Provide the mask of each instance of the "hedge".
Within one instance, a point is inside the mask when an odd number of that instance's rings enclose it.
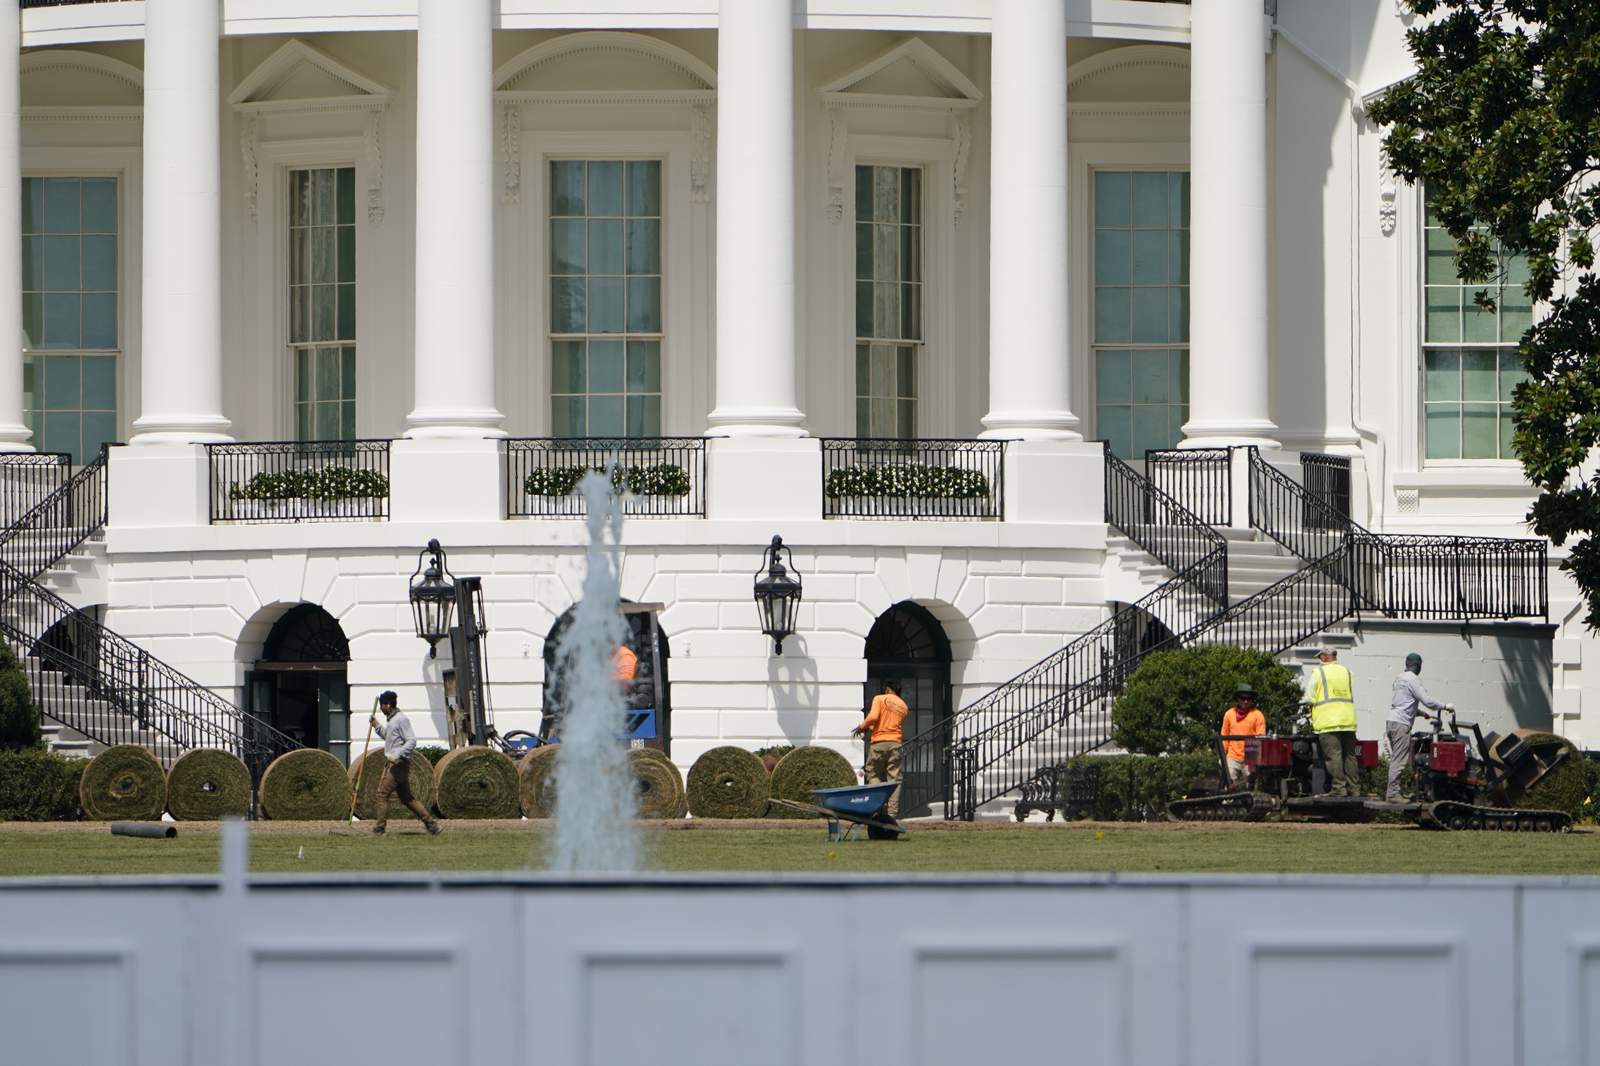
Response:
[[[611,468],[610,474],[614,490],[635,495],[686,497],[691,491],[691,481],[687,472],[677,464],[663,463],[629,467],[618,465]],[[605,475],[605,468],[581,466],[535,468],[525,479],[522,487],[529,496],[559,497],[572,493],[583,477],[592,472]]]
[[[877,497],[935,499],[981,499],[990,496],[991,488],[988,478],[981,472],[960,467],[922,464],[899,465],[863,465],[838,468],[828,473],[823,491],[829,499],[851,497]]]
[[[1211,745],[1220,728],[1224,712],[1234,704],[1234,688],[1248,682],[1258,691],[1257,704],[1266,717],[1268,732],[1291,732],[1301,689],[1296,673],[1263,651],[1216,645],[1205,645],[1149,654],[1135,669],[1112,708],[1112,742],[1131,753],[1150,754],[1213,751]]]
[[[8,642],[0,640],[0,749],[22,750],[31,749],[39,743],[41,736],[38,711],[34,703],[30,685]]]
[[[438,746],[417,746],[414,753],[425,758],[435,767],[438,763],[449,751],[448,747]]]
[[[234,482],[229,489],[229,499],[234,500],[288,500],[292,499],[335,500],[389,496],[389,483],[387,477],[375,470],[340,467],[327,467],[318,470],[298,471],[292,470],[275,473],[261,472],[252,476],[242,485]]]
[[[79,820],[79,779],[89,760],[66,757],[40,749],[24,751],[0,751],[0,821],[58,821]]]

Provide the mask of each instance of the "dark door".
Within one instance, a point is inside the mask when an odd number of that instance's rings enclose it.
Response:
[[[886,680],[898,680],[909,711],[902,730],[907,741],[936,729],[947,730],[952,708],[949,644],[938,621],[924,607],[908,602],[896,605],[878,619],[867,639],[867,673],[861,713],[865,714]],[[920,743],[909,748],[902,766],[901,815],[909,816],[927,815],[929,803],[943,798],[946,775],[945,755],[949,740],[948,734],[930,743]]]

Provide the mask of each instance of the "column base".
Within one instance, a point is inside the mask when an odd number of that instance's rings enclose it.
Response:
[[[127,443],[140,446],[185,444],[230,443],[236,439],[230,435],[231,421],[219,415],[195,415],[191,416],[143,416],[133,423],[134,434]]]
[[[815,521],[821,517],[822,483],[821,446],[816,438],[791,439],[767,435],[764,439],[752,435],[730,439],[712,439],[707,442],[707,518],[720,520]]]
[[[719,408],[708,415],[708,436],[788,438],[800,438],[806,436],[804,413],[796,408]]]
[[[498,521],[506,518],[502,460],[498,440],[486,438],[480,429],[475,437],[430,436],[395,440],[391,446],[391,522],[429,522]]]
[[[107,525],[113,529],[203,526],[210,522],[210,480],[206,449],[198,443],[135,438],[141,447],[111,448],[109,456]]]
[[[1102,444],[1079,441],[1028,440],[1007,445],[1005,459],[1005,521],[1010,522],[1028,522],[1070,524],[1103,524],[1105,520],[1105,453]]]
[[[0,424],[0,453],[29,453],[38,451],[32,439],[34,433],[27,427],[19,423]]]
[[[1263,450],[1275,450],[1281,448],[1281,444],[1277,438],[1278,426],[1269,420],[1242,420],[1227,422],[1189,422],[1183,428],[1185,437],[1178,447],[1187,449],[1242,447],[1253,446]]]
[[[503,427],[504,415],[495,408],[445,411],[417,409],[408,416],[405,437],[411,439],[468,439],[501,438],[508,436]]]
[[[1070,442],[1083,440],[1080,418],[1068,411],[1025,412],[992,412],[981,419],[985,429],[979,434],[982,439],[1002,439]]]

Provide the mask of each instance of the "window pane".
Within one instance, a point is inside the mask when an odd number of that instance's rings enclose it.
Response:
[[[1095,280],[1097,284],[1128,284],[1132,279],[1132,234],[1121,230],[1097,230],[1095,236]]]
[[[330,284],[311,286],[312,312],[312,340],[323,341],[336,339],[337,313],[337,299],[336,286]]]
[[[116,414],[109,412],[85,412],[82,417],[83,458],[87,459],[98,454],[105,443],[115,443],[117,439],[116,422]]]
[[[1506,408],[1501,408],[1500,415],[1498,422],[1500,434],[1499,445],[1499,459],[1513,459],[1517,458],[1513,445],[1513,434],[1515,426],[1510,410]]]
[[[315,404],[315,432],[317,440],[338,440],[341,430],[341,404],[334,402]]]
[[[1163,343],[1170,342],[1168,292],[1166,287],[1137,287],[1132,290],[1133,312],[1133,342],[1138,343]]]
[[[1132,399],[1135,404],[1165,404],[1169,399],[1170,375],[1170,357],[1167,351],[1134,351],[1132,355]]]
[[[22,199],[22,232],[29,234],[42,232],[44,225],[43,179],[35,177],[23,178]]]
[[[342,387],[340,395],[344,400],[353,402],[356,395],[356,349],[352,346],[347,346],[341,349],[341,375]]]
[[[1175,284],[1186,285],[1189,281],[1189,234],[1184,231],[1174,231],[1169,234],[1169,280]]]
[[[915,349],[907,346],[896,349],[897,395],[903,398],[916,398]]]
[[[1133,193],[1133,218],[1132,223],[1135,228],[1167,228],[1169,215],[1167,199],[1167,179],[1165,173],[1153,172],[1136,172],[1132,175]]]
[[[873,226],[874,253],[874,279],[880,281],[895,281],[900,279],[898,227],[893,225],[881,224]]]
[[[1137,231],[1132,234],[1132,264],[1133,282],[1138,285],[1164,285],[1168,282],[1169,254],[1167,234],[1165,230]]]
[[[351,440],[356,439],[356,404],[352,399],[339,404],[340,414],[340,435],[341,439]]]
[[[581,393],[586,391],[584,341],[554,341],[552,345],[552,393]]]
[[[1464,296],[1462,340],[1466,342],[1493,342],[1499,339],[1495,312],[1475,304],[1472,290],[1466,290]]]
[[[1496,419],[1497,409],[1493,404],[1462,404],[1462,459],[1498,459],[1499,432]]]
[[[652,161],[629,161],[626,173],[629,215],[654,217],[660,215],[660,162]]]
[[[1523,335],[1532,324],[1532,308],[1526,295],[1519,289],[1506,288],[1501,294],[1500,321],[1500,339],[1505,342],[1514,343],[1520,342]]]
[[[589,272],[593,275],[621,275],[624,271],[623,242],[623,223],[618,220],[588,222],[589,258]]]
[[[81,240],[77,235],[67,236],[52,236],[43,238],[44,252],[44,290],[58,292],[75,292],[81,290]]]
[[[1426,305],[1425,315],[1426,319],[1425,339],[1429,341],[1457,342],[1461,340],[1460,312],[1461,300],[1461,290],[1454,288],[1441,288],[1431,287],[1426,289],[1425,297]]]
[[[1096,354],[1096,396],[1099,403],[1127,403],[1131,397],[1131,353],[1127,351],[1101,351]]]
[[[584,175],[584,164],[580,161],[551,161],[551,192],[552,216],[581,216],[585,214]]]
[[[82,241],[83,287],[86,291],[114,292],[117,287],[117,240],[115,236],[85,236]]]
[[[1460,399],[1460,352],[1456,350],[1434,350],[1425,351],[1425,399],[1429,401]]]
[[[308,402],[311,398],[312,376],[311,367],[313,352],[309,349],[297,349],[295,353],[296,367],[296,400],[300,403]]]
[[[1454,240],[1446,231],[1439,229],[1427,229],[1425,243],[1426,268],[1425,277],[1427,283],[1453,285],[1458,283],[1457,270],[1454,259],[1456,245]]]
[[[23,255],[22,262],[24,291],[40,291],[43,287],[44,265],[44,245],[47,238],[40,236],[23,237]]]
[[[311,282],[332,284],[336,279],[336,247],[335,238],[336,230],[332,227],[318,227],[310,230],[311,244]]]
[[[632,274],[661,274],[660,255],[660,222],[652,219],[630,219],[627,223],[627,273]]]
[[[81,360],[77,357],[62,356],[45,360],[46,373],[43,407],[48,410],[80,409],[82,396],[81,387]]]
[[[71,453],[73,462],[77,464],[83,462],[82,449],[82,415],[76,411],[48,411],[43,415],[45,449],[49,451],[63,451]]]
[[[341,364],[340,348],[322,348],[317,351],[316,362],[317,372],[315,390],[315,400],[320,401],[338,400],[341,396],[340,381]]]
[[[661,388],[660,369],[660,344],[654,341],[629,341],[627,345],[627,391],[631,393],[659,393]]]
[[[620,437],[625,435],[624,412],[624,397],[618,396],[591,396],[588,403],[588,420],[587,435],[599,437]]]
[[[555,397],[552,402],[552,435],[558,437],[577,437],[586,435],[586,426],[584,414],[585,399],[581,396],[574,397]]]
[[[1131,174],[1123,172],[1098,172],[1095,176],[1095,224],[1099,227],[1125,227],[1131,224]]]
[[[290,174],[290,226],[307,226],[311,220],[311,173],[306,170],[292,170]]]
[[[870,281],[857,282],[856,289],[856,336],[861,337],[869,337],[873,335],[873,287]]]
[[[858,222],[869,222],[873,220],[872,199],[873,180],[872,175],[873,168],[869,166],[856,166],[856,218]]]
[[[1461,421],[1459,406],[1452,404],[1430,404],[1425,407],[1426,457],[1432,459],[1452,459],[1461,457],[1460,443]]]
[[[336,172],[337,193],[336,222],[342,225],[353,225],[355,218],[354,167],[341,167]]]
[[[917,284],[901,285],[901,318],[899,335],[900,339],[915,340],[922,340],[921,319],[921,286]]]
[[[355,242],[355,228],[351,226],[340,226],[336,232],[337,252],[337,279],[341,282],[350,282],[355,280],[356,275]]]
[[[1190,226],[1189,207],[1189,173],[1184,171],[1169,173],[1169,207],[1172,220],[1171,225],[1176,228],[1186,229]]]
[[[622,332],[624,328],[624,283],[621,277],[591,277],[588,286],[588,330],[593,333],[609,333]]]
[[[556,333],[580,333],[586,329],[586,283],[582,277],[568,278],[552,278],[551,289],[552,293],[551,330]]]
[[[86,349],[105,350],[117,348],[117,298],[115,293],[93,293],[83,296],[83,323],[82,346]]]
[[[82,391],[82,407],[87,410],[115,411],[116,407],[116,358],[108,356],[88,356],[81,359]]]
[[[873,212],[875,220],[881,222],[892,222],[899,219],[899,173],[895,168],[875,167],[873,171]]]
[[[81,347],[81,299],[79,295],[50,293],[43,296],[43,316],[44,348],[73,349]]]
[[[1131,340],[1131,289],[1115,287],[1097,287],[1095,295],[1095,337],[1096,341],[1112,343],[1125,342]]]
[[[81,232],[81,184],[78,178],[47,178],[43,180],[44,192],[44,233],[75,234]]]
[[[333,169],[318,169],[312,172],[313,200],[312,224],[320,226],[333,226],[337,220],[335,178]]]
[[[900,226],[900,239],[899,260],[904,281],[918,281],[922,280],[921,257],[921,227],[916,225]]]
[[[1189,339],[1189,288],[1176,286],[1169,289],[1170,302],[1169,306],[1170,340],[1177,343],[1187,343]]]
[[[24,347],[31,349],[44,347],[43,319],[44,321],[43,296],[36,294],[25,294],[23,298]]]
[[[629,395],[626,400],[627,425],[625,434],[630,437],[657,437],[661,435],[660,420],[660,397],[655,395],[643,396]]]
[[[901,316],[901,287],[896,284],[877,283],[873,286],[874,294],[874,322],[873,337],[892,338],[897,337]]]
[[[587,164],[588,173],[587,192],[587,213],[591,216],[619,216],[623,214],[622,163],[614,161],[592,161]]]
[[[1111,451],[1121,457],[1126,458],[1136,457],[1133,449],[1131,407],[1118,405],[1101,405],[1097,412],[1098,435],[1107,442]]]
[[[1173,395],[1178,402],[1186,406],[1189,401],[1189,357],[1187,351],[1174,352],[1176,357],[1172,362],[1173,382]]]
[[[343,284],[338,286],[338,311],[337,340],[353,340],[356,336],[356,286],[352,284]]]
[[[1494,401],[1498,395],[1497,366],[1497,353],[1492,350],[1468,350],[1462,352],[1462,398],[1471,401]]]
[[[1167,448],[1177,443],[1170,438],[1170,413],[1166,404],[1156,405],[1135,405],[1132,409],[1132,439],[1133,455],[1141,456],[1147,451]]]
[[[587,264],[587,226],[583,221],[563,220],[551,221],[551,273],[557,275],[573,275],[585,273]]]
[[[1500,356],[1500,369],[1499,374],[1500,384],[1499,399],[1508,404],[1513,400],[1515,387],[1526,379],[1526,374],[1523,369],[1520,357],[1515,351],[1501,351]]]
[[[624,391],[624,343],[619,340],[592,340],[588,346],[588,368],[589,390],[594,393],[620,393]]]

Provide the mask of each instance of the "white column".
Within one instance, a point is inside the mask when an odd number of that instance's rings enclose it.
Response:
[[[1071,411],[1068,302],[1068,122],[1065,0],[996,0],[992,15],[989,412],[983,419],[987,436],[1047,440],[1081,440],[1078,417]]]
[[[494,193],[492,20],[495,0],[420,0],[418,7],[416,163],[415,320],[415,408],[408,417],[410,437],[479,438],[502,435],[503,414],[496,408],[494,385]]]
[[[1246,444],[1277,448],[1276,425],[1271,421],[1268,332],[1267,167],[1266,150],[1266,67],[1261,0],[1206,0],[1191,7],[1191,115],[1190,421],[1184,426],[1186,448]]]
[[[0,292],[21,294],[20,199],[21,170],[20,149],[20,16],[18,0],[0,0]],[[0,302],[0,336],[13,338],[0,351],[0,452],[33,450],[29,440],[31,435],[23,421],[23,386],[21,296]]]
[[[131,443],[150,444],[226,441],[230,423],[222,414],[220,83],[219,74],[220,0],[156,0],[146,5],[143,137],[143,218],[141,411]]]
[[[797,407],[796,380],[794,33],[792,0],[721,0],[719,7],[716,208],[716,351],[715,406],[707,421],[718,435],[800,437],[805,416]]]

